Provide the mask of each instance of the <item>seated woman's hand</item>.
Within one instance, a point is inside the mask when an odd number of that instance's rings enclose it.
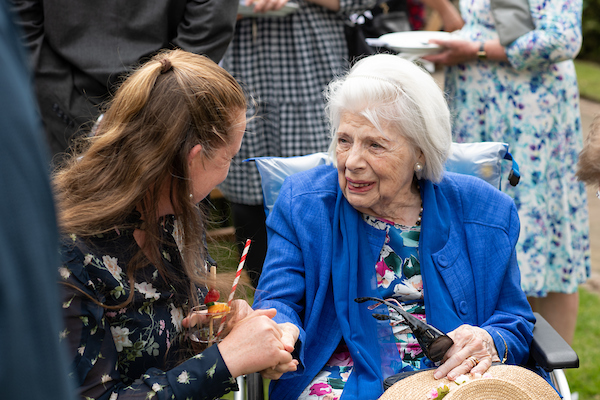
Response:
[[[299,330],[297,326],[291,323],[278,324],[282,332],[281,342],[283,343],[286,351],[293,352],[295,344],[299,335]],[[264,379],[276,380],[280,378],[282,374],[290,371],[294,371],[297,369],[298,361],[293,359],[292,361],[274,366],[261,371],[260,372]]]
[[[241,375],[265,370],[270,368],[291,371],[296,369],[297,361],[292,358],[290,346],[291,338],[272,318],[277,314],[275,309],[255,310],[245,318],[234,325],[232,330],[218,345],[219,350],[232,376],[236,377]],[[293,343],[291,349],[293,350]]]
[[[468,325],[462,325],[447,335],[453,339],[454,344],[448,351],[442,361],[442,365],[438,367],[433,376],[437,379],[446,377],[450,380],[455,380],[460,374],[475,373],[483,374],[489,369],[493,362],[500,361],[493,339],[487,331],[479,327]]]

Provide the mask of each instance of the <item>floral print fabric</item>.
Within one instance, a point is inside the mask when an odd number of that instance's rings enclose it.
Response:
[[[425,321],[425,311],[423,285],[418,254],[418,248],[420,232],[420,226],[410,227],[395,224],[389,221],[379,220],[365,215],[364,218],[366,222],[378,229],[386,231],[386,240],[380,253],[376,268],[379,292],[382,299],[396,299],[405,311],[420,319]],[[408,325],[402,322],[394,321],[392,327],[397,346],[403,365],[394,369],[398,371],[403,371],[421,369],[421,360],[424,356],[421,348]],[[400,316],[394,309],[388,308],[390,316]]]
[[[115,230],[106,234],[88,238],[80,238],[73,235],[66,237],[61,247],[62,264],[60,271],[63,282],[63,304],[66,328],[59,336],[67,343],[73,358],[73,374],[80,389],[80,395],[88,399],[214,399],[237,387],[215,345],[201,353],[194,355],[186,338],[181,323],[188,311],[187,282],[183,274],[180,256],[176,242],[177,223],[173,216],[168,216],[160,223],[166,244],[161,250],[165,270],[182,279],[176,282],[166,282],[155,266],[149,265],[137,274],[133,289],[129,284],[126,266],[138,249],[132,230]],[[128,297],[132,289],[134,293],[132,302],[123,307],[119,307]],[[100,303],[111,308],[102,307]]]
[[[446,68],[445,89],[454,118],[453,135],[456,142],[500,141],[508,143],[513,156],[519,164],[522,178],[517,187],[507,185],[502,189],[514,199],[519,213],[521,228],[517,251],[522,277],[522,287],[528,296],[543,297],[549,292],[573,293],[590,275],[588,214],[585,187],[575,179],[575,167],[582,142],[578,87],[572,58],[577,55],[581,41],[581,0],[530,0],[529,4],[536,29],[520,37],[505,49],[510,62],[477,61]],[[474,41],[483,41],[497,38],[489,0],[467,0],[459,2],[465,24],[459,35]]]
[[[378,229],[386,231],[386,239],[375,266],[379,293],[381,298],[388,299],[395,299],[403,309],[419,319],[426,321],[425,313],[423,285],[418,254],[418,248],[420,232],[420,226],[410,227],[395,224],[389,221],[382,220],[363,214],[363,219],[370,225]],[[342,395],[345,383],[351,374],[353,365],[352,359],[343,340],[328,362],[301,394],[298,400],[338,400]],[[392,329],[402,364],[393,367],[397,372],[404,371],[418,370],[422,367],[421,362],[424,357],[422,350],[408,325],[394,320],[392,324]],[[390,308],[388,314],[398,316],[397,312]]]

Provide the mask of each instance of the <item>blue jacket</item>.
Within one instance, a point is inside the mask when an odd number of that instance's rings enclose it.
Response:
[[[377,296],[375,265],[386,234],[366,224],[359,213],[345,199],[338,185],[336,169],[331,166],[322,166],[287,177],[267,222],[268,230],[268,252],[255,298],[254,308],[277,308],[276,322],[292,322],[300,328],[299,342],[296,349],[300,363],[298,371],[286,374],[271,385],[271,399],[296,399],[328,360],[343,336],[354,361],[354,370],[345,386],[343,399],[377,399],[383,392],[382,380],[393,372],[381,370],[383,358],[399,358],[396,348],[381,348],[376,338],[390,331],[389,324],[373,319],[366,305],[352,301],[358,296]],[[500,358],[506,357],[508,363],[517,364],[527,361],[533,328],[534,317],[520,285],[520,278],[515,249],[519,231],[519,222],[515,205],[509,197],[480,179],[446,172],[442,183],[421,182],[423,205],[422,227],[419,254],[423,279],[427,322],[446,333],[463,324],[477,325],[487,330],[493,338]],[[382,305],[376,312],[388,312]]]

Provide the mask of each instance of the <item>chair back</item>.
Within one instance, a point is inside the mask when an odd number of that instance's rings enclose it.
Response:
[[[508,151],[508,144],[497,142],[480,142],[476,143],[452,143],[451,153],[445,165],[446,170],[453,172],[476,176],[501,190],[502,166],[502,160],[510,160],[512,163],[508,178],[511,185],[516,186],[520,178],[518,166]],[[284,180],[287,176],[324,164],[332,163],[327,153],[315,153],[310,155],[295,157],[261,157],[251,158],[243,161],[254,161],[260,173],[265,211],[266,215],[271,211]]]

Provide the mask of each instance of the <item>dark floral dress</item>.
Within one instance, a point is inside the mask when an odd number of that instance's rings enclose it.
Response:
[[[72,235],[65,237],[61,247],[61,268],[63,303],[66,329],[60,333],[61,340],[66,341],[72,357],[72,375],[83,399],[213,399],[238,388],[215,345],[195,356],[186,338],[181,323],[189,308],[184,277],[177,243],[180,236],[177,220],[172,216],[166,216],[161,222],[161,231],[166,243],[161,249],[164,269],[181,278],[179,282],[166,282],[154,265],[148,266],[137,274],[134,288],[130,287],[126,272],[128,263],[138,249],[132,230],[115,229],[109,233],[88,238],[82,238]],[[123,308],[108,309],[99,305],[117,306],[125,301],[133,288],[134,300]],[[139,220],[139,215],[132,218]]]

